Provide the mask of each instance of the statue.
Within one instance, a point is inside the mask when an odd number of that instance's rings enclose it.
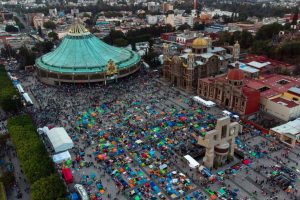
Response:
[[[112,75],[117,74],[117,68],[115,64],[111,58],[108,62],[107,66],[107,70],[106,75],[110,75],[108,76]]]

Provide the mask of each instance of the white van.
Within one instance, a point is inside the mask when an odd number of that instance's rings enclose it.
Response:
[[[80,196],[82,200],[89,200],[89,197],[84,187],[80,184],[75,184],[74,187]]]

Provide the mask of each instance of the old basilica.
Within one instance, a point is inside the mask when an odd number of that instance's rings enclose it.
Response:
[[[232,54],[227,54],[225,48],[219,47],[213,47],[212,43],[210,38],[199,37],[192,42],[182,53],[180,52],[175,53],[171,52],[168,44],[164,44],[163,51],[164,63],[162,68],[163,78],[168,82],[176,87],[180,88],[187,91],[194,91],[197,89],[198,79],[217,75],[226,72],[228,64],[234,60],[237,60],[239,56],[239,47],[238,42],[231,50]]]

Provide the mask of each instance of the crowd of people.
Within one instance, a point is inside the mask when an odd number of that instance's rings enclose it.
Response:
[[[180,153],[183,146],[187,152],[195,150],[196,140],[195,136],[205,136],[206,132],[214,128],[217,115],[207,113],[207,108],[197,105],[186,95],[157,81],[157,73],[141,72],[134,75],[107,85],[99,84],[83,85],[64,84],[60,86],[48,86],[40,82],[33,76],[19,76],[26,90],[33,97],[34,107],[28,107],[27,111],[32,115],[37,127],[64,127],[76,145],[71,151],[72,161],[57,166],[58,170],[67,167],[71,168],[76,182],[84,185],[92,199],[110,198],[121,199],[138,199],[137,194],[140,199],[148,199],[153,196],[172,196],[180,197],[187,196],[203,196],[203,185],[208,186],[208,181],[199,176],[199,171],[190,169]],[[253,127],[245,125],[240,137],[241,142],[245,142],[259,134]],[[264,140],[260,144],[262,148],[269,146],[269,151],[278,150],[276,144]],[[255,151],[260,152],[260,146]]]

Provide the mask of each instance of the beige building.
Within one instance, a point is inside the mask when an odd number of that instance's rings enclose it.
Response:
[[[242,128],[240,124],[236,122],[231,122],[229,117],[224,117],[217,120],[216,128],[206,133],[205,137],[198,136],[197,140],[198,144],[205,147],[206,149],[205,157],[203,159],[203,163],[207,168],[211,168],[217,165],[223,164],[227,161],[229,157],[233,157],[234,153],[235,143],[235,139]]]
[[[266,98],[260,98],[260,104],[261,110],[262,110],[286,122],[297,118],[300,117],[300,90],[299,86],[295,86],[288,89],[287,88],[285,92],[273,95]]]
[[[298,118],[293,121],[291,121],[287,123],[270,129],[270,134],[276,135],[278,139],[282,142],[288,145],[288,146],[295,147],[295,146],[298,141],[299,144],[300,140],[300,118]]]

